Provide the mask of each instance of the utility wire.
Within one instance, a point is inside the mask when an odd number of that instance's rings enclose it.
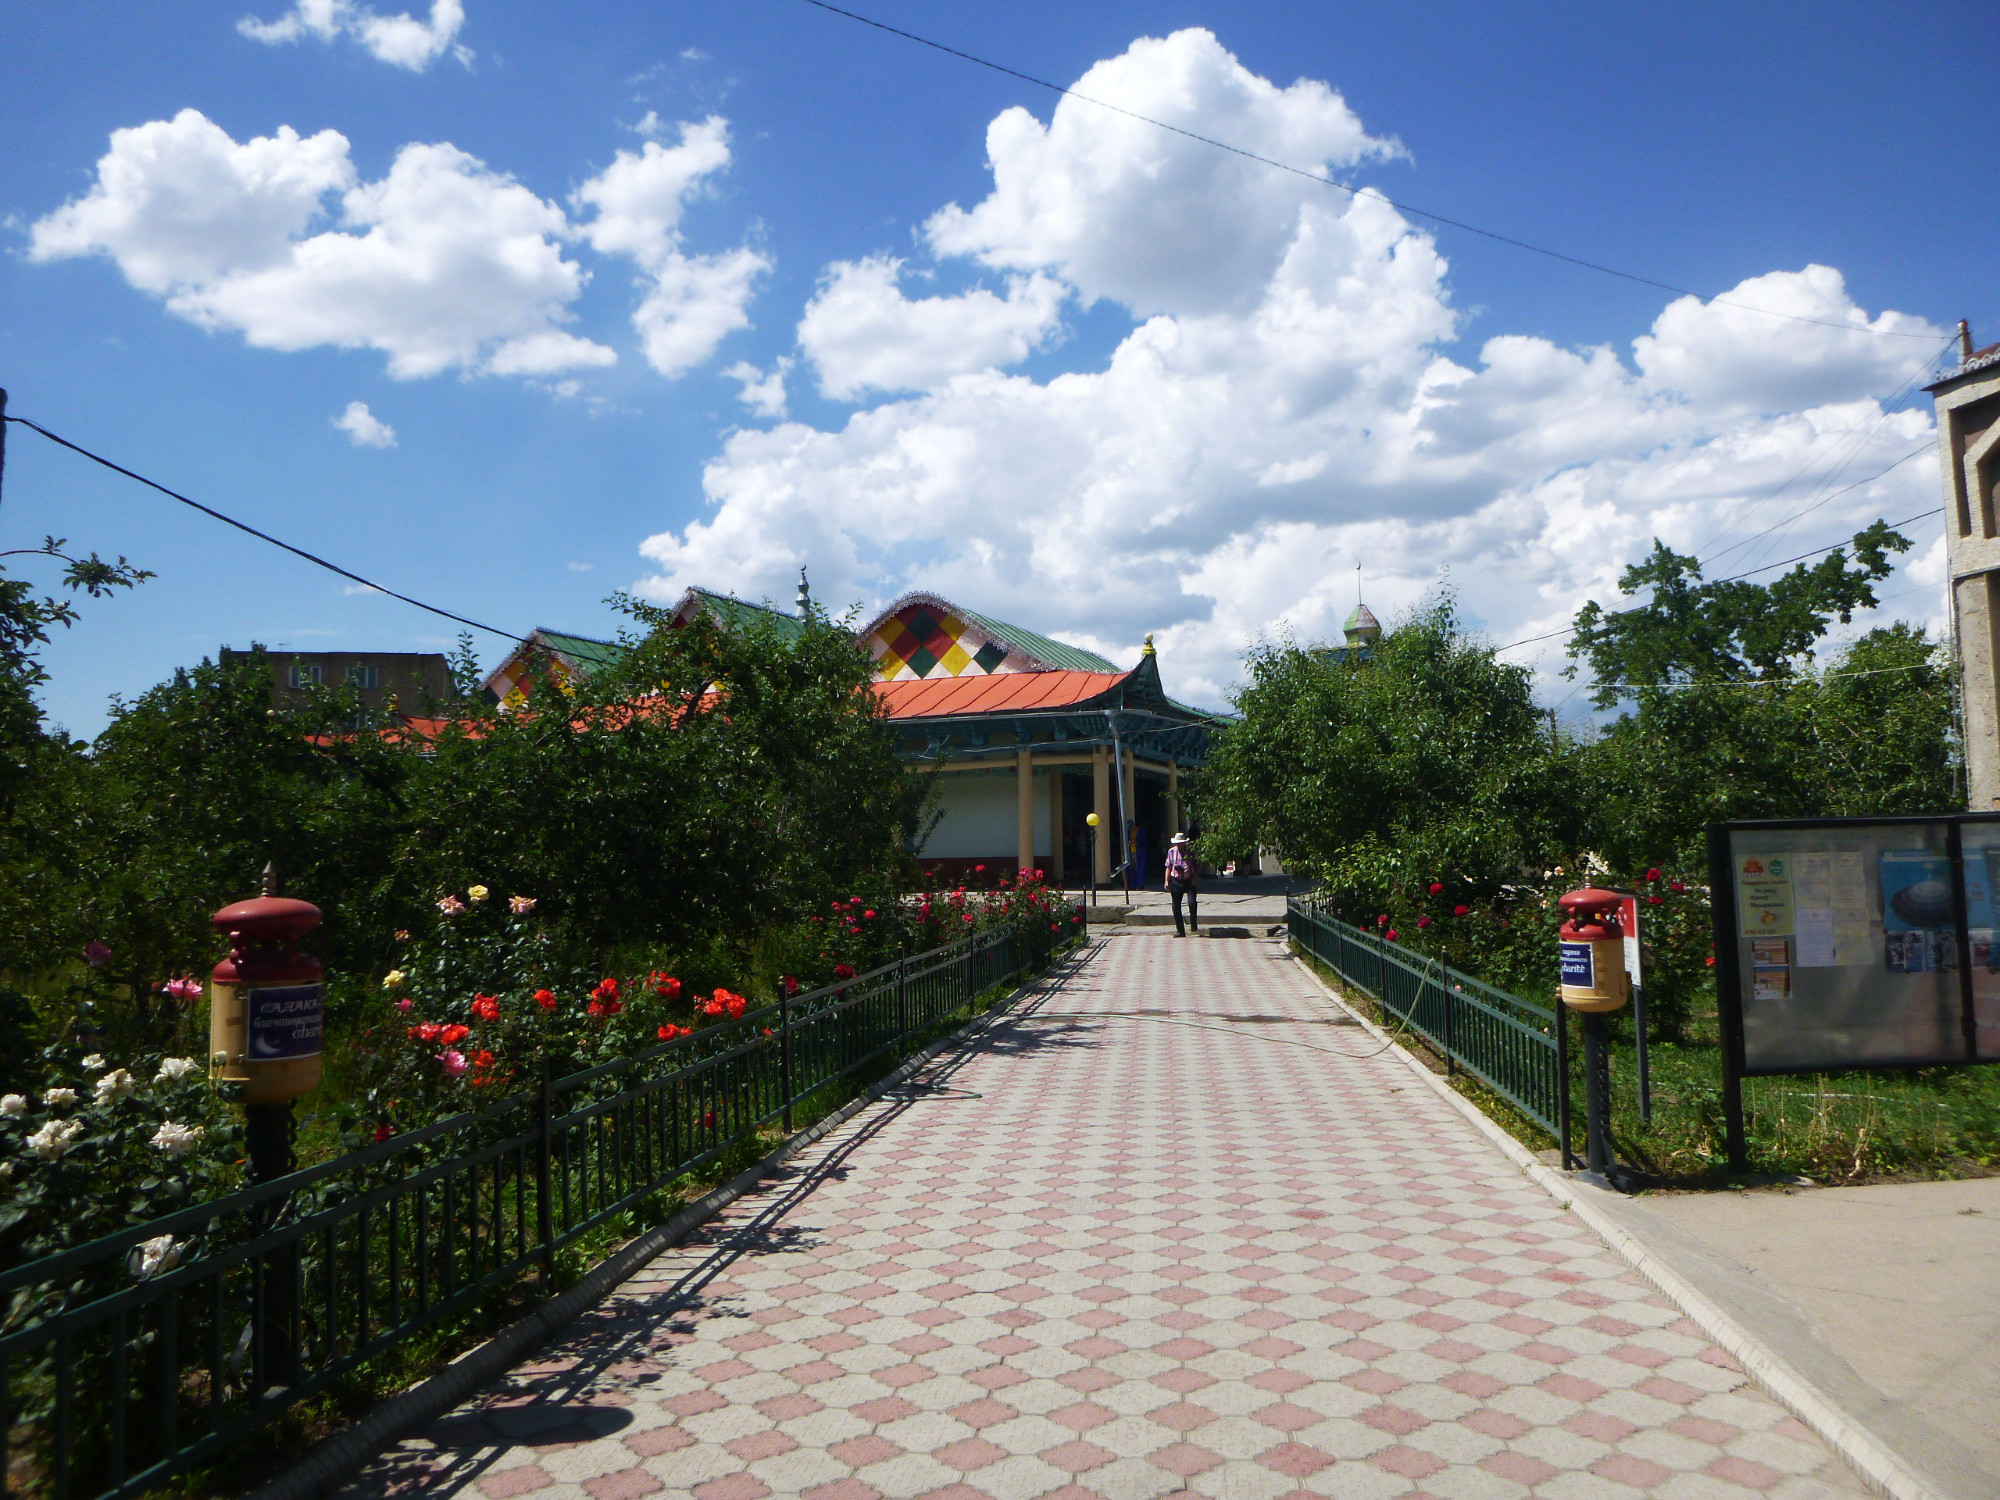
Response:
[[[3,422],[22,425],[51,441],[117,473],[151,488],[211,517],[342,577],[422,610],[466,626],[516,641],[524,639],[517,633],[497,628],[430,604],[374,582],[312,553],[283,541],[131,470],[62,437],[26,418],[6,415]]]
[[[1933,450],[1934,443],[1927,441],[1875,473],[1831,491],[1766,529],[1720,550],[1708,559],[1712,563],[1729,552],[1748,545],[1781,530],[1839,496],[1883,477],[1897,468],[1922,454]]]
[[[1917,382],[1936,367],[1956,340],[1955,334],[1945,340],[1927,362],[1918,368],[1888,397],[1879,401],[1876,420],[1853,446],[1848,456],[1832,464],[1816,485],[1815,489],[1829,482],[1867,443],[1887,420],[1892,410]],[[1775,499],[1794,484],[1826,454],[1838,446],[1842,438],[1852,436],[1853,429],[1830,434],[1820,448],[1808,457],[1794,473],[1770,491],[1747,503],[1762,504]],[[1726,532],[1726,526],[1702,541],[1693,551],[1699,556]]]
[[[807,5],[1078,101],[1100,107],[1171,133],[1322,185],[1334,187],[1355,197],[1368,197],[1398,210],[1522,250],[1627,281],[1707,302],[1711,305],[1732,307],[1786,320],[1884,336],[1931,339],[1936,335],[1876,328],[1780,312],[1720,297],[1706,298],[1690,289],[1571,255],[1408,204],[1367,188],[1358,188],[1324,173],[1295,166],[1077,91],[1042,78],[822,0],[802,0]]]
[[[1711,581],[1718,584],[1736,581],[1824,554],[1850,543],[1851,537],[1778,562],[1767,564],[1727,578]],[[1574,625],[1539,635],[1521,639],[1495,649],[1496,654],[1523,645],[1575,634]],[[1892,524],[1893,529],[1940,514],[1945,507],[1940,506]],[[1637,612],[1633,609],[1608,612],[1608,617]]]

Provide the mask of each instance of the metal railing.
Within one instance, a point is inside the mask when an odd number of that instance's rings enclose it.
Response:
[[[1566,1144],[1569,1118],[1567,1040],[1557,1012],[1495,988],[1337,919],[1295,896],[1286,903],[1289,939],[1351,986],[1367,993],[1393,1021],[1418,1035],[1447,1062],[1448,1070],[1462,1069]]]
[[[934,1032],[982,993],[1042,963],[1080,927],[1064,919],[1058,931],[1027,937],[1003,927],[747,1012],[744,1016],[438,1122],[268,1183],[253,1186],[0,1274],[0,1471],[7,1493],[42,1493],[54,1500],[119,1500],[215,1459],[228,1447],[386,1351],[467,1309],[486,1293],[538,1271],[546,1291],[557,1252],[778,1120],[790,1131],[796,1105]]]

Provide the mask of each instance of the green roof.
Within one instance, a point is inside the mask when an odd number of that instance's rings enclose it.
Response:
[[[777,635],[789,644],[803,635],[806,623],[799,617],[765,604],[752,603],[734,596],[717,594],[705,589],[691,588],[688,592],[701,598],[707,608],[726,629],[742,630],[758,626],[775,627]]]
[[[1034,657],[1055,668],[1093,672],[1119,672],[1124,669],[1096,653],[1062,643],[1042,635],[954,605],[962,616],[983,628],[989,635]]]
[[[537,627],[530,640],[554,651],[586,675],[599,668],[615,664],[625,656],[625,649],[621,644]]]

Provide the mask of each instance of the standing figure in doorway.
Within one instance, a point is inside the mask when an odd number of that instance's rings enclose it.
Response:
[[[1165,861],[1165,887],[1171,898],[1177,938],[1185,936],[1190,928],[1198,934],[1197,864],[1190,852],[1188,834],[1177,832],[1172,837]],[[1187,905],[1187,926],[1183,927],[1182,906],[1184,897]]]

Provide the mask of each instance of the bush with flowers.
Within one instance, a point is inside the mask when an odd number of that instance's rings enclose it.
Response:
[[[0,1095],[0,1266],[14,1265],[79,1245],[128,1226],[143,1223],[225,1192],[241,1180],[242,1131],[234,1109],[211,1088],[205,1064],[197,1058],[156,1054],[113,1054],[97,1051],[94,1035],[68,1039],[42,1053],[34,1086]],[[155,1246],[152,1260],[178,1251]],[[135,1264],[134,1275],[156,1268]]]
[[[614,974],[567,957],[537,918],[538,898],[516,892],[504,895],[477,883],[437,899],[435,922],[422,938],[406,938],[398,965],[384,976],[356,1037],[341,1125],[347,1145],[364,1145],[477,1106],[485,1099],[535,1086],[545,1065],[557,1077],[687,1036],[715,1017],[743,1014],[723,981],[734,977],[727,965],[701,957],[667,966],[637,962]]]

